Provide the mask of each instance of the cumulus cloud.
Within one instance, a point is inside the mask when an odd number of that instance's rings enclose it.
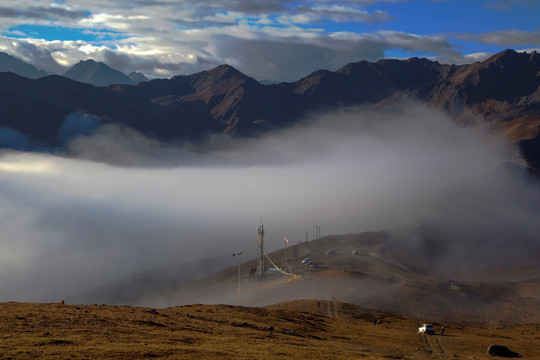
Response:
[[[70,157],[4,151],[0,159],[0,273],[1,301],[54,301],[115,278],[165,264],[177,264],[242,250],[247,258],[255,256],[257,249],[255,226],[262,216],[267,232],[267,252],[280,249],[285,234],[292,243],[305,240],[305,231],[322,224],[324,234],[346,233],[396,228],[420,221],[444,228],[462,218],[458,230],[447,235],[461,248],[447,255],[466,253],[468,241],[496,245],[499,251],[512,242],[512,250],[523,261],[538,253],[538,243],[527,235],[538,231],[537,191],[508,176],[501,165],[507,157],[507,148],[473,129],[457,127],[446,115],[430,109],[411,105],[381,112],[342,111],[318,116],[307,124],[254,139],[211,138],[203,145],[161,144],[132,130],[103,126],[93,135],[82,135],[69,142]],[[467,206],[468,197],[455,196],[453,189],[465,186],[485,200],[474,199],[475,206]],[[526,239],[527,248],[521,246],[521,239]]]

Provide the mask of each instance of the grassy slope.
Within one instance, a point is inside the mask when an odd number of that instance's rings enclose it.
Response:
[[[457,324],[445,324],[445,335],[425,336],[416,334],[419,321],[410,318],[372,311],[352,305],[338,302],[309,300],[289,302],[265,308],[205,305],[195,305],[153,310],[147,308],[120,306],[79,306],[73,305],[0,303],[0,359],[28,359],[33,358],[64,359],[68,358],[87,359],[107,358],[112,359],[157,358],[196,359],[301,359],[427,359],[450,358],[484,358],[487,345],[495,343],[506,345],[528,358],[540,358],[539,335],[540,324],[490,328],[463,327]],[[383,323],[375,327],[371,321],[376,317]]]

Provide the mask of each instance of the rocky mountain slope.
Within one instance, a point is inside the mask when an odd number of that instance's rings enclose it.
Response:
[[[263,85],[226,64],[195,74],[139,83],[135,85],[113,85],[105,87],[96,87],[54,76],[31,80],[9,73],[0,73],[0,125],[22,133],[30,138],[31,142],[56,146],[58,130],[67,114],[82,113],[97,117],[106,123],[115,123],[133,128],[159,140],[193,140],[209,134],[221,133],[251,136],[296,123],[311,113],[346,106],[386,106],[405,100],[414,100],[446,111],[459,122],[466,124],[481,123],[498,136],[503,136],[520,146],[526,161],[535,168],[540,162],[540,55],[536,53],[522,53],[506,50],[482,62],[469,65],[444,65],[425,59],[412,58],[407,60],[384,59],[373,63],[365,61],[349,64],[334,72],[319,70],[295,82]],[[87,62],[80,66],[95,68],[100,64]],[[82,79],[71,73],[71,78]]]

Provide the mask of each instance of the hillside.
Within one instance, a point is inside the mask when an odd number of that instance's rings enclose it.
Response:
[[[287,249],[287,266],[295,276],[273,273],[261,278],[249,273],[256,267],[256,260],[245,261],[241,266],[240,292],[238,297],[238,268],[234,267],[197,280],[167,287],[141,296],[125,297],[123,302],[114,303],[155,307],[163,307],[196,303],[214,304],[219,303],[253,306],[266,306],[291,300],[314,299],[328,300],[333,298],[348,303],[417,318],[427,318],[470,325],[479,324],[486,325],[498,323],[512,325],[531,322],[540,323],[540,269],[536,263],[538,249],[534,247],[520,249],[521,245],[517,241],[512,248],[520,262],[505,262],[493,255],[488,265],[481,262],[482,250],[468,246],[467,251],[472,254],[469,260],[459,254],[442,256],[440,248],[447,239],[437,236],[435,230],[426,230],[417,244],[407,237],[411,230],[407,228],[401,232],[371,232],[338,236],[328,236],[318,240],[294,245]],[[284,266],[284,250],[269,254],[270,259],[278,266]],[[89,292],[87,296],[99,303],[107,301],[106,295]],[[69,302],[91,303],[80,296],[65,299]],[[313,266],[303,265],[302,260],[308,257],[313,261]],[[266,267],[273,267],[267,260]],[[154,284],[149,282],[148,287],[153,288]],[[139,286],[145,286],[141,280]],[[463,247],[467,245],[454,244]]]
[[[295,82],[263,85],[228,65],[221,65],[211,70],[184,76],[141,82],[136,85],[115,85],[97,88],[76,82],[61,80],[55,75],[33,81],[7,73],[0,73],[0,89],[1,125],[21,133],[29,138],[29,143],[47,144],[52,147],[58,146],[58,131],[66,116],[75,113],[81,113],[99,118],[104,123],[112,123],[133,128],[152,138],[163,141],[197,140],[207,135],[219,133],[252,136],[298,123],[311,114],[343,107],[384,107],[404,101],[416,101],[444,110],[462,124],[482,124],[489,131],[519,146],[529,166],[536,167],[540,160],[539,136],[540,119],[540,55],[536,53],[520,53],[507,50],[482,62],[469,65],[444,65],[425,59],[363,61],[349,64],[334,72],[323,70],[317,71]],[[100,64],[86,62],[81,76],[92,72]],[[75,76],[70,76],[80,81],[88,81]],[[130,78],[122,74],[130,82]]]
[[[120,306],[0,303],[0,313],[3,320],[0,326],[0,351],[5,359],[57,358],[128,359],[139,358],[226,359],[324,359],[405,359],[484,358],[489,344],[502,344],[522,354],[524,358],[539,358],[540,352],[537,345],[539,324],[490,327],[469,326],[453,323],[434,323],[437,335],[417,335],[418,326],[426,319],[415,319],[371,310],[339,302],[329,301],[299,301],[279,304],[266,308],[259,308],[217,305],[195,305],[158,309]],[[441,325],[445,328],[444,337],[439,334]],[[373,319],[379,319],[380,325],[373,325]]]

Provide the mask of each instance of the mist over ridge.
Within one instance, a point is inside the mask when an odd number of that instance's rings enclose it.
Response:
[[[284,234],[294,243],[305,239],[305,231],[313,232],[313,224],[321,224],[325,235],[402,227],[426,218],[448,231],[447,236],[455,242],[440,260],[455,260],[473,246],[476,254],[495,248],[492,259],[498,259],[511,243],[514,256],[528,262],[538,256],[539,244],[533,234],[538,233],[538,187],[508,172],[503,165],[511,156],[513,149],[473,127],[460,127],[445,113],[414,103],[407,103],[390,109],[373,111],[341,110],[317,115],[297,126],[249,139],[236,139],[218,136],[197,147],[160,142],[132,129],[105,125],[93,132],[70,139],[65,154],[53,154],[3,151],[0,160],[0,225],[0,286],[3,290],[1,301],[53,301],[121,276],[167,264],[175,264],[240,251],[253,258],[257,249],[255,227],[262,215],[267,233],[267,252],[281,248]],[[463,262],[474,262],[478,258],[472,255]]]

